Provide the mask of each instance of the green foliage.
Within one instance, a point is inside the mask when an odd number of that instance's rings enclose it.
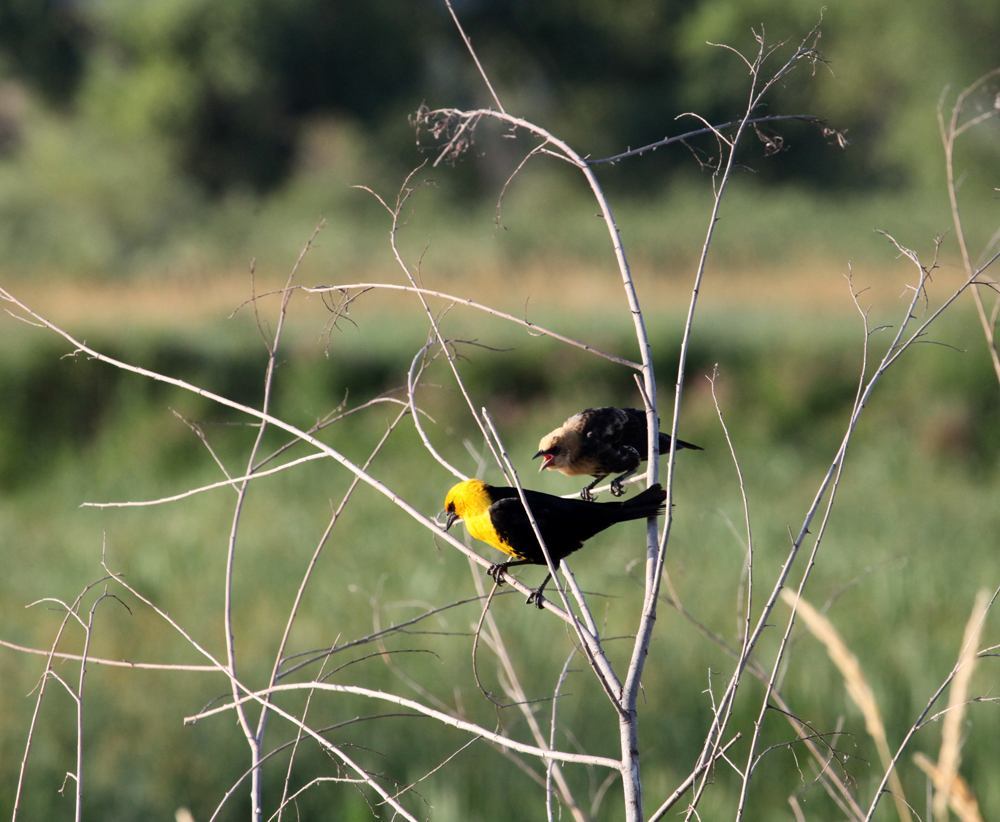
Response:
[[[63,268],[106,272],[144,259],[186,227],[198,202],[190,187],[179,181],[155,142],[130,139],[96,122],[69,122],[66,117],[31,108],[25,116],[26,136],[20,152],[0,162],[0,241],[11,263],[29,263],[44,269]]]
[[[171,141],[178,165],[213,195],[245,187],[258,191],[272,190],[291,170],[298,135],[308,117],[324,112],[343,112],[371,123],[421,76],[411,70],[424,31],[419,16],[393,2],[333,5],[313,0],[282,2],[251,0],[222,4],[199,0],[136,3],[107,0],[98,6],[103,37],[94,58],[105,71],[93,74],[95,95],[124,90],[108,101],[123,118],[144,122]]]
[[[10,81],[0,100],[0,248],[14,267],[69,267],[91,274],[211,266],[218,261],[259,255],[260,216],[298,206],[292,227],[321,213],[351,219],[356,201],[344,195],[345,185],[394,182],[423,159],[405,119],[425,98],[431,105],[489,106],[448,14],[434,3],[242,0],[222,4],[205,0],[104,0],[89,4],[11,3],[0,47],[4,73],[45,92],[39,100]],[[492,0],[457,9],[509,110],[548,127],[588,156],[605,156],[701,125],[689,111],[717,122],[739,117],[746,100],[744,63],[731,51],[705,43],[726,43],[751,56],[757,47],[750,30],[763,31],[768,43],[789,40],[773,64],[819,20],[820,10],[786,0],[736,4],[723,0],[685,4],[648,0],[619,4],[510,4]],[[819,231],[828,217],[895,194],[895,213],[926,211],[915,199],[943,181],[934,111],[943,89],[961,87],[1000,62],[1000,31],[987,3],[940,1],[913,9],[905,3],[842,3],[826,11],[819,48],[831,68],[800,66],[777,88],[766,112],[821,115],[852,141],[843,151],[815,127],[793,122],[764,132],[784,140],[780,157],[767,157],[754,145],[741,159],[763,185],[782,184],[825,196],[812,221]],[[673,206],[698,166],[686,147],[675,146],[601,170],[603,184],[638,210]],[[444,200],[491,209],[501,186],[530,147],[486,126],[477,133],[477,151],[442,178]],[[987,167],[996,133],[984,128],[963,147],[963,167]],[[688,141],[701,157],[718,154],[713,139]],[[559,201],[561,209],[590,208],[576,197]],[[363,159],[378,156],[379,176]],[[61,100],[55,115],[42,100]],[[986,185],[985,175],[973,175],[970,185]]]
[[[757,49],[749,31],[764,35],[769,43],[784,41],[797,44],[822,15],[822,36],[816,45],[830,68],[818,65],[812,83],[799,78],[785,83],[768,110],[806,111],[826,118],[834,128],[846,129],[853,145],[847,153],[824,151],[820,140],[807,139],[779,163],[759,164],[764,173],[815,182],[827,190],[860,188],[923,190],[943,182],[939,139],[930,116],[945,88],[962,88],[1000,63],[1000,22],[986,13],[986,4],[976,0],[954,3],[926,3],[916,9],[903,1],[874,5],[856,0],[822,8],[776,0],[734,4],[725,0],[702,0],[685,19],[679,45],[684,57],[684,100],[688,107],[716,119],[739,106],[746,96],[742,74],[733,70],[732,57],[725,49],[705,49],[705,41],[729,45],[748,55]],[[970,38],[985,45],[983,50],[969,48]]]
[[[65,104],[72,98],[84,69],[86,53],[87,26],[73,5],[55,0],[4,0],[0,5],[0,53],[2,57],[1,69],[15,73],[27,79],[50,100],[58,104]]]

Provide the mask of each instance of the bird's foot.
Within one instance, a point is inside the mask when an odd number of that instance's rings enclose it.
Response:
[[[582,489],[580,493],[581,499],[588,502],[592,502],[595,501],[595,496],[591,490],[591,486],[589,486]]]
[[[507,563],[498,563],[490,566],[486,574],[493,579],[498,587],[502,586],[505,582],[504,577],[508,568]]]
[[[611,491],[613,496],[618,497],[625,495],[626,489],[623,484],[620,480],[612,480],[611,485]]]
[[[545,599],[540,588],[531,593],[527,599],[525,604],[534,604],[538,610],[542,610],[544,607],[543,602],[544,604]]]

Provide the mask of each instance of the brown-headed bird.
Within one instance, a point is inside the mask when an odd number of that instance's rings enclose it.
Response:
[[[622,496],[625,492],[622,482],[638,469],[641,461],[646,460],[648,431],[645,412],[634,408],[603,407],[587,409],[569,418],[564,424],[541,439],[535,458],[540,456],[544,458],[539,470],[554,469],[568,476],[591,475],[596,479],[583,488],[580,495],[585,500],[590,501],[594,499],[591,489],[610,474],[621,474],[610,482],[613,496]],[[672,437],[661,432],[659,436],[659,449],[661,453],[668,453]],[[698,446],[677,439],[677,449],[704,450]]]
[[[510,561],[493,565],[488,572],[500,585],[509,567],[527,564],[546,565],[546,561],[516,488],[490,486],[479,480],[473,479],[459,483],[450,489],[445,499],[446,531],[458,520],[463,520],[469,533],[514,558]],[[593,503],[525,490],[525,496],[555,567],[567,556],[580,548],[585,540],[619,522],[647,518],[663,512],[666,493],[658,483],[626,502]],[[542,592],[551,578],[550,573],[526,601],[542,608]]]

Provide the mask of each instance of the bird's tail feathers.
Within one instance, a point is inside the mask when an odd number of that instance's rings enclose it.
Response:
[[[659,447],[661,455],[669,454],[671,439],[669,435],[661,432],[659,435]],[[687,449],[696,450],[705,450],[701,447],[682,440],[677,439],[677,450]],[[645,455],[642,457],[645,459]]]
[[[665,508],[666,491],[657,483],[632,498],[621,503],[623,512],[628,512],[630,519],[637,519],[649,517],[663,512]]]

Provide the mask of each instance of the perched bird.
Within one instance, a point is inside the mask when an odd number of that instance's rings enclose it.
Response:
[[[587,409],[571,417],[561,426],[542,438],[534,458],[544,457],[539,470],[554,469],[568,476],[591,475],[596,479],[583,488],[580,495],[584,500],[591,501],[595,498],[590,490],[608,475],[621,473],[610,483],[613,496],[622,496],[625,492],[622,482],[638,469],[640,462],[646,459],[648,430],[645,412],[631,408],[604,407]],[[659,436],[659,451],[664,454],[670,450],[671,437],[661,432]],[[704,450],[698,446],[677,439],[677,449]]]
[[[516,488],[490,486],[479,480],[473,479],[459,483],[450,489],[445,499],[446,531],[458,520],[463,520],[470,534],[511,556],[514,560],[493,565],[488,572],[500,585],[508,567],[526,564],[546,565],[546,561]],[[618,522],[647,518],[663,512],[666,493],[657,483],[628,501],[601,504],[563,498],[535,491],[525,491],[525,496],[554,565],[581,547],[584,541]],[[541,608],[543,590],[551,578],[551,573],[527,600]]]

